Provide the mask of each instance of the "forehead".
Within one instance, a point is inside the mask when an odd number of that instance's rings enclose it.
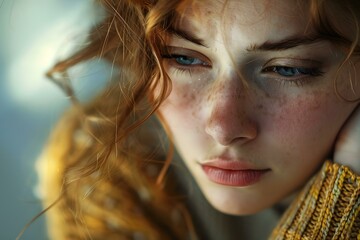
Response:
[[[208,1],[201,0],[197,1],[185,1],[177,10],[178,17],[177,24],[181,29],[185,29],[196,34],[200,38],[205,39],[214,39],[224,35],[228,40],[235,39],[241,40],[274,41],[279,40],[288,36],[306,34],[311,32],[309,21],[309,4],[307,0],[300,1],[296,0],[231,0],[227,1],[219,0],[212,0]]]

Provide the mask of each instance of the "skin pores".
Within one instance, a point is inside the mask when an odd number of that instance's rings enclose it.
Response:
[[[307,23],[309,17],[306,4],[300,6],[299,1],[280,0],[264,1],[231,1],[224,7],[220,1],[208,1],[203,6],[200,2],[181,9],[181,19],[174,30],[164,36],[168,50],[163,56],[163,64],[173,84],[172,92],[159,109],[173,136],[175,146],[207,199],[217,209],[228,214],[251,214],[272,206],[305,184],[331,152],[337,135],[357,104],[344,101],[337,97],[334,90],[334,78],[338,77],[338,88],[343,97],[354,98],[354,94],[351,89],[349,78],[355,78],[357,70],[346,64],[336,73],[345,55],[339,47],[325,40],[319,39],[309,43],[288,47],[275,44],[290,38],[300,38],[314,34]],[[277,49],[269,49],[267,43],[277,45]]]

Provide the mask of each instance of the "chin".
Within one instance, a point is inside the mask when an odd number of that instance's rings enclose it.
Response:
[[[237,216],[241,216],[252,215],[260,212],[272,206],[257,204],[253,201],[252,200],[251,204],[249,200],[249,204],[242,204],[238,202],[236,205],[232,200],[230,204],[229,201],[223,200],[225,201],[218,201],[218,199],[211,199],[207,198],[208,201],[213,208],[220,212],[225,214]]]

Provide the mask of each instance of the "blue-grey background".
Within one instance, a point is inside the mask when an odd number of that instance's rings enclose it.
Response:
[[[92,0],[0,0],[0,190],[0,240],[14,239],[29,220],[41,211],[40,201],[37,197],[36,185],[37,179],[34,162],[38,157],[47,138],[61,114],[70,104],[60,89],[44,77],[44,73],[52,64],[68,55],[70,51],[86,43],[87,31],[104,14]],[[81,66],[72,70],[70,74],[74,77],[73,84],[77,94],[84,100],[100,89],[109,78],[109,72],[106,65],[95,60],[88,66]],[[42,217],[29,227],[21,239],[27,239],[36,240],[47,239],[44,217]]]

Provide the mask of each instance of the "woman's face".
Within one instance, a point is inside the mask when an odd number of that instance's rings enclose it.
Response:
[[[330,153],[338,132],[357,104],[343,101],[336,96],[334,89],[334,80],[338,68],[346,54],[340,47],[318,37],[308,23],[309,15],[305,1],[288,0],[230,1],[223,9],[223,2],[218,1],[199,1],[193,4],[184,4],[179,11],[179,22],[164,35],[168,50],[162,53],[162,61],[173,85],[172,91],[159,110],[171,132],[178,151],[207,199],[217,209],[228,214],[251,214],[273,205],[303,185],[318,168]],[[355,98],[350,86],[357,68],[347,62],[338,74],[337,87],[341,95],[347,98]]]

